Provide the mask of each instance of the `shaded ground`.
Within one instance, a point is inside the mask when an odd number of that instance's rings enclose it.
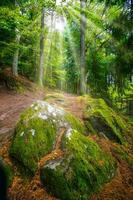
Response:
[[[53,197],[47,193],[40,183],[39,170],[37,172],[35,176],[29,180],[27,179],[22,179],[20,170],[12,162],[8,155],[8,151],[10,143],[10,138],[5,137],[13,131],[13,130],[21,112],[33,102],[36,100],[43,99],[45,95],[43,91],[39,92],[27,92],[24,94],[15,94],[11,92],[2,89],[0,92],[0,135],[4,135],[0,147],[0,155],[2,155],[5,161],[13,166],[15,173],[15,177],[13,183],[8,192],[10,200],[57,200]],[[129,200],[133,199],[133,171],[126,162],[121,159],[114,151],[115,144],[103,138],[99,138],[94,136],[91,137],[97,141],[104,150],[110,153],[114,156],[117,161],[119,167],[116,175],[111,182],[106,184],[104,188],[98,193],[93,196],[91,200]],[[85,105],[82,99],[76,95],[72,95],[65,93],[56,95],[52,92],[49,96],[49,102],[50,102],[64,108],[65,110],[69,111],[82,120],[83,120],[83,112]],[[61,130],[60,136],[57,140],[55,150],[41,159],[37,166],[41,166],[49,159],[62,156],[62,153],[59,148],[62,135],[63,137],[64,130]]]
[[[124,160],[120,158],[120,157],[114,150],[117,145],[117,144],[111,142],[104,139],[97,140],[97,141],[101,147],[103,149],[107,152],[112,154],[115,159],[116,159],[118,168],[115,176],[112,180],[111,182],[107,183],[101,191],[93,196],[91,199],[92,200],[129,200],[133,199],[133,165],[132,167],[128,165],[128,163]]]

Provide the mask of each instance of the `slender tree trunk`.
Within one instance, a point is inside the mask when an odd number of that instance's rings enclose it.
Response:
[[[40,61],[38,71],[38,82],[40,86],[43,86],[43,77],[44,73],[43,75],[44,61],[44,28],[45,24],[44,23],[45,10],[43,7],[41,17],[41,27],[40,42]]]
[[[50,47],[49,58],[49,62],[50,74],[50,78],[52,82],[53,73],[53,69],[51,61],[52,61],[52,57],[53,45],[53,35],[55,34],[53,34],[55,27],[54,10],[53,12],[52,10],[51,15],[51,28],[50,33],[51,31],[50,42]]]
[[[85,15],[84,10],[86,6],[86,0],[80,0],[81,13],[80,26],[80,92],[81,94],[85,94],[86,92],[85,74],[86,63],[85,62],[85,40],[86,24],[86,19]]]
[[[15,41],[17,48],[16,48],[13,56],[12,71],[12,72],[14,76],[18,76],[18,65],[19,51],[19,47],[18,46],[20,42],[20,36],[19,31],[16,27],[15,30],[16,36]],[[19,5],[17,1],[15,0],[15,7],[19,7]]]
[[[53,45],[53,36],[54,34],[53,33],[55,29],[56,18],[54,10],[52,8],[51,15],[51,21],[50,34],[51,34],[50,37],[50,49],[48,62],[50,63],[48,63],[50,71],[50,83],[52,83],[53,73],[53,67],[51,62],[52,60]],[[55,1],[55,6],[56,4],[56,0]]]
[[[133,0],[131,0],[131,21],[133,21]]]
[[[133,101],[131,100],[129,100],[128,103],[128,115],[129,115],[133,116]]]
[[[18,65],[19,51],[19,47],[18,46],[20,42],[20,35],[17,29],[16,30],[16,39],[15,40],[17,47],[15,50],[13,58],[12,71],[12,72],[14,76],[18,76]]]

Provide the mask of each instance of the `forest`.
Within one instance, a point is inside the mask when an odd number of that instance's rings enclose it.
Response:
[[[133,199],[133,0],[1,0],[0,3],[0,200],[129,200]]]

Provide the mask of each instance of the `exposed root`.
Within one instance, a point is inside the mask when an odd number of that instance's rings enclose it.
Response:
[[[49,154],[45,156],[39,161],[38,166],[40,169],[43,165],[44,166],[45,163],[50,160],[55,160],[57,158],[61,158],[63,156],[63,152],[60,148],[61,143],[62,139],[63,136],[66,130],[65,128],[61,128],[61,129],[57,138],[56,145],[55,144],[55,149]]]

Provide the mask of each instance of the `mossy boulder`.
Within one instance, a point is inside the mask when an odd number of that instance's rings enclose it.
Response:
[[[0,185],[3,189],[3,192],[5,189],[5,192],[10,185],[11,185],[13,178],[13,171],[12,167],[8,164],[5,163],[2,157],[0,157]]]
[[[18,123],[16,127],[15,132],[12,143],[10,149],[10,155],[20,162],[25,168],[27,171],[27,169],[32,173],[34,174],[36,170],[38,165],[38,161],[44,156],[53,150],[55,146],[56,140],[60,132],[60,128],[64,127],[64,128],[68,129],[71,127],[82,132],[84,131],[84,128],[81,122],[74,117],[70,114],[66,112],[62,109],[55,107],[44,101],[38,101],[35,103],[22,114]]]
[[[127,124],[123,118],[120,114],[116,112],[108,106],[104,100],[99,98],[100,99],[95,99],[87,96],[86,99],[86,109],[84,114],[85,116],[85,122],[87,129],[88,127],[88,132],[90,132],[96,134],[103,135],[111,140],[112,140],[121,144],[125,142],[125,133],[126,133],[128,129]]]
[[[41,180],[47,190],[54,195],[54,196],[63,200],[87,200],[94,192],[99,190],[103,185],[105,183],[109,181],[113,177],[115,173],[116,165],[112,157],[103,152],[97,144],[92,139],[85,136],[79,133],[78,131],[72,129],[67,131],[62,141],[62,148],[64,152],[64,156],[59,159],[48,161],[45,165],[41,170],[41,175],[40,173]]]

